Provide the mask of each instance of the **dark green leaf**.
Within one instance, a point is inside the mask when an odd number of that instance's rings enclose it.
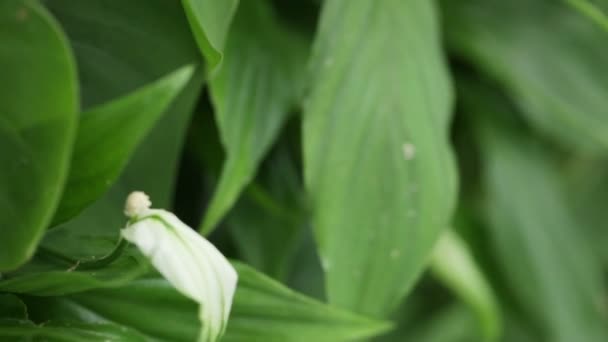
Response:
[[[224,65],[210,82],[211,95],[222,141],[227,155],[220,180],[201,227],[202,232],[209,233],[234,204],[243,188],[251,181],[263,156],[277,136],[282,125],[300,94],[300,83],[307,55],[307,48],[304,39],[280,24],[267,0],[245,0],[240,6],[228,38]]]
[[[608,339],[604,317],[600,313],[600,304],[603,296],[602,275],[598,260],[592,256],[591,251],[583,235],[578,231],[579,223],[575,220],[561,187],[557,166],[550,153],[534,140],[510,125],[499,120],[501,116],[508,118],[515,116],[501,102],[492,97],[490,92],[466,92],[466,110],[479,118],[492,118],[481,125],[480,132],[486,191],[485,207],[488,217],[488,231],[495,256],[499,262],[509,289],[513,292],[517,305],[521,307],[532,322],[542,329],[546,341],[604,341]]]
[[[0,96],[2,111],[0,118],[0,198],[0,271],[15,269],[31,257],[48,224],[58,203],[68,171],[69,160],[76,129],[78,94],[74,61],[65,37],[53,18],[36,1],[7,0],[0,4],[0,62],[3,86]]]
[[[84,108],[88,109],[123,96],[159,79],[185,65],[196,65],[200,57],[181,5],[175,1],[155,0],[134,0],[126,2],[119,0],[94,0],[74,2],[67,0],[48,0],[44,2],[58,18],[66,30],[77,56]],[[124,196],[136,186],[150,194],[156,206],[165,207],[170,203],[172,183],[184,130],[203,79],[203,74],[200,68],[186,88],[173,103],[130,160],[120,182],[106,198],[116,198],[120,202],[124,201]],[[112,212],[96,215],[98,220],[112,214],[117,216],[121,227],[124,221],[122,216],[114,212],[113,202]],[[106,221],[96,224],[114,227]],[[106,205],[98,205],[100,212]],[[119,186],[127,188],[118,191]]]
[[[241,264],[236,264],[239,275],[239,282],[227,331],[223,341],[262,341],[266,342],[309,341],[341,341],[365,338],[384,331],[390,326],[386,323],[375,321],[333,308],[298,294],[248,267]],[[151,337],[175,341],[191,341],[195,339],[200,328],[197,305],[177,292],[166,281],[159,279],[141,279],[117,289],[102,289],[71,296],[67,299],[54,298],[32,301],[37,307],[34,312],[38,318],[43,320],[53,316],[65,319],[76,319],[95,322],[111,321],[137,330]]]
[[[238,6],[239,0],[182,0],[182,3],[200,49],[207,62],[208,71],[213,72],[222,61],[223,49],[233,16]]]
[[[58,19],[66,31],[77,58],[83,108],[88,109],[125,95],[172,72],[185,65],[198,65],[199,54],[181,6],[177,1],[155,0],[90,0],[84,1],[58,0],[45,0],[45,4]]]
[[[0,338],[4,341],[42,341],[65,342],[79,342],[83,341],[100,342],[142,342],[147,340],[140,334],[121,326],[109,323],[100,323],[52,322],[47,322],[43,325],[37,325],[29,321],[17,320],[0,320]]]
[[[268,275],[280,280],[285,280],[290,273],[292,263],[296,250],[308,221],[304,204],[304,195],[297,167],[294,160],[295,156],[291,155],[285,145],[280,145],[269,157],[262,166],[256,179],[244,192],[240,200],[233,210],[227,217],[226,221],[240,254],[241,259]]]
[[[311,194],[314,213],[313,223],[327,279],[328,296],[331,303],[371,315],[385,315],[398,304],[420,274],[442,229],[446,228],[454,205],[456,185],[454,166],[447,135],[450,118],[452,93],[440,45],[437,17],[433,3],[426,0],[401,1],[336,0],[324,2],[312,60],[312,92],[307,100],[304,117],[304,153],[306,184]]]
[[[0,294],[0,319],[28,319],[27,309],[24,303],[16,296],[12,294]]]
[[[60,223],[72,217],[103,194],[117,178],[137,146],[143,139],[167,108],[172,101],[181,91],[192,75],[193,67],[187,66],[172,73],[153,83],[149,84],[133,93],[87,111],[82,115],[73,153],[72,162],[68,180],[60,205],[54,219],[54,223]]]
[[[127,166],[114,186],[100,199],[74,219],[48,232],[42,244],[52,249],[59,250],[72,257],[79,258],[104,255],[114,246],[119,234],[119,230],[125,226],[126,220],[123,212],[125,200],[128,194],[135,190],[145,191],[151,198],[155,207],[164,208],[169,208],[180,149],[189,116],[200,89],[202,81],[202,71],[199,67],[190,83],[178,97],[173,105],[131,157]]]
[[[608,117],[605,110],[608,106],[608,83],[606,59],[608,48],[606,32],[584,17],[570,8],[562,1],[532,0],[516,0],[512,1],[492,0],[486,1],[464,0],[456,1],[448,0],[443,2],[445,9],[448,38],[455,51],[498,81],[521,109],[524,115],[537,129],[569,147],[592,152],[608,149]]]
[[[453,305],[436,313],[422,324],[421,324],[408,334],[408,337],[400,340],[406,342],[462,342],[481,341],[476,324],[475,318],[467,308],[460,305]]]
[[[117,99],[151,83],[185,65],[196,63],[201,58],[181,6],[177,1],[153,0],[134,0],[126,2],[119,0],[94,0],[74,2],[63,0],[46,0],[46,4],[58,17],[68,33],[78,59],[84,104],[87,109]],[[189,83],[130,157],[127,165],[116,184],[100,199],[74,219],[48,233],[44,243],[50,248],[60,250],[73,257],[99,256],[111,249],[126,221],[122,212],[126,196],[133,190],[140,190],[148,193],[156,207],[170,208],[174,179],[185,129],[200,90],[204,75],[200,66]]]
[[[45,296],[56,296],[79,292],[102,287],[113,287],[126,284],[144,274],[149,270],[147,262],[135,250],[129,250],[115,261],[103,267],[92,269],[80,269],[78,263],[68,263],[51,258],[60,254],[56,251],[52,251],[42,248],[34,259],[16,272],[4,274],[0,282],[0,292],[7,292]]]

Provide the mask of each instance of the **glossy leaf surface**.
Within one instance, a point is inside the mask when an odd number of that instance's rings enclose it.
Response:
[[[401,1],[338,0],[324,2],[313,51],[311,92],[305,103],[303,138],[305,179],[313,207],[313,224],[327,280],[328,299],[333,304],[371,315],[385,315],[398,304],[420,274],[441,231],[446,228],[454,205],[456,184],[453,162],[447,135],[450,118],[452,93],[440,46],[437,15],[433,3],[425,0]]]
[[[51,220],[67,176],[70,156],[77,123],[78,89],[74,60],[65,36],[53,18],[35,1],[8,0],[0,3],[0,73],[3,86],[0,96],[0,190],[0,271],[13,270],[32,256],[38,243]]]
[[[212,72],[222,61],[223,51],[232,18],[239,4],[239,0],[182,0],[183,6],[200,49],[207,62],[207,68]]]
[[[118,177],[133,152],[165,111],[169,105],[185,86],[192,75],[194,69],[190,66],[186,66],[132,93],[113,101],[91,109],[83,113],[79,126],[74,148],[70,172],[60,205],[56,214],[54,221],[58,223],[70,218],[102,195]]]

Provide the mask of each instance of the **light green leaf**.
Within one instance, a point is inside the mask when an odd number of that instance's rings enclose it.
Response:
[[[491,76],[500,83],[535,128],[566,146],[587,152],[595,152],[608,149],[608,116],[605,109],[608,105],[608,80],[605,60],[608,53],[606,32],[589,20],[574,11],[563,1],[529,0],[516,0],[512,1],[492,0],[484,1],[464,0],[456,1],[446,0],[444,4],[448,40],[454,51]]]
[[[81,119],[74,148],[70,172],[60,205],[55,215],[54,223],[60,223],[72,217],[103,194],[117,178],[137,146],[143,139],[174,99],[181,91],[192,75],[193,70],[192,66],[186,66],[132,93],[118,99],[84,112]]]
[[[586,16],[597,24],[605,30],[608,31],[608,17],[605,11],[596,4],[588,0],[564,0],[568,3],[582,14]],[[608,3],[605,4],[608,6]]]
[[[425,0],[401,1],[336,0],[324,2],[311,65],[312,75],[312,92],[306,101],[304,117],[304,143],[305,181],[310,193],[314,212],[313,224],[327,280],[328,297],[331,303],[374,316],[385,315],[398,304],[419,276],[441,231],[446,228],[455,202],[456,178],[448,138],[452,93],[440,45],[438,22],[433,2]]]
[[[207,68],[211,74],[218,68],[222,61],[224,46],[231,22],[240,0],[182,0],[182,4],[199,47],[207,63]]]
[[[87,323],[65,322],[56,322],[50,321],[40,325],[36,325],[30,321],[22,320],[0,320],[0,338],[4,341],[42,341],[65,342],[90,341],[93,342],[140,342],[147,341],[141,334],[118,325],[110,323]]]
[[[500,310],[493,291],[473,257],[467,245],[455,232],[448,230],[443,234],[435,248],[431,261],[430,268],[434,275],[453,291],[475,311],[481,324],[485,341],[494,341],[499,338],[501,331],[501,324]]]
[[[389,324],[368,319],[331,307],[296,293],[248,267],[241,264],[234,264],[239,274],[239,282],[227,331],[222,341],[254,341],[275,342],[308,341],[349,341],[369,337],[382,332],[389,328]],[[75,295],[65,298],[51,298],[38,302],[37,315],[50,315],[57,317],[97,322],[109,320],[139,331],[151,337],[174,341],[193,341],[198,334],[200,323],[197,318],[197,304],[178,293],[168,282],[160,279],[141,279],[117,289],[102,289]]]
[[[548,150],[524,134],[522,129],[506,123],[502,124],[501,119],[510,120],[514,115],[504,104],[492,97],[492,93],[467,90],[465,110],[478,118],[489,118],[481,124],[480,136],[485,188],[484,209],[487,214],[488,232],[495,256],[501,266],[506,285],[512,292],[517,304],[522,307],[529,320],[539,327],[544,335],[543,340],[552,341],[605,341],[608,337],[605,320],[599,312],[603,293],[602,274],[597,258],[593,258],[587,242],[578,230],[580,224],[575,219],[565,197],[556,164]]]
[[[214,105],[221,139],[227,155],[219,182],[200,229],[205,235],[211,231],[236,201],[241,191],[252,179],[263,156],[277,136],[282,125],[300,94],[300,82],[307,55],[307,48],[303,38],[292,32],[281,24],[267,1],[245,0],[240,6],[228,38],[224,66],[210,82],[211,97]]]
[[[15,269],[30,258],[34,253],[37,245],[51,219],[58,202],[68,171],[69,160],[76,129],[78,94],[74,61],[65,37],[54,19],[36,1],[7,0],[0,3],[0,71],[3,87],[0,93],[0,163],[1,167],[0,174],[0,242],[0,271]]]

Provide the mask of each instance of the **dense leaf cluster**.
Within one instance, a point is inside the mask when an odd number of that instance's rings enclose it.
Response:
[[[123,201],[132,190],[146,191],[156,207],[169,209],[212,241],[234,263],[239,280],[224,341],[497,341],[608,342],[608,236],[606,211],[608,203],[608,5],[605,0],[299,0],[1,0],[0,5],[0,289],[0,340],[99,341],[194,341],[201,329],[196,304],[173,289],[133,246],[112,252],[125,222]]]

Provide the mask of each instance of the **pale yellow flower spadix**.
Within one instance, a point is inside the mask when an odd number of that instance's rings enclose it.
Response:
[[[181,293],[199,304],[199,316],[202,326],[198,341],[211,342],[219,340],[225,330],[229,315],[238,278],[235,270],[225,257],[207,240],[182,222],[173,214],[167,211],[159,209],[150,209],[151,203],[147,195],[142,192],[133,192],[128,196],[124,213],[130,218],[128,225],[121,232],[123,237],[128,241],[136,245],[158,271]]]

